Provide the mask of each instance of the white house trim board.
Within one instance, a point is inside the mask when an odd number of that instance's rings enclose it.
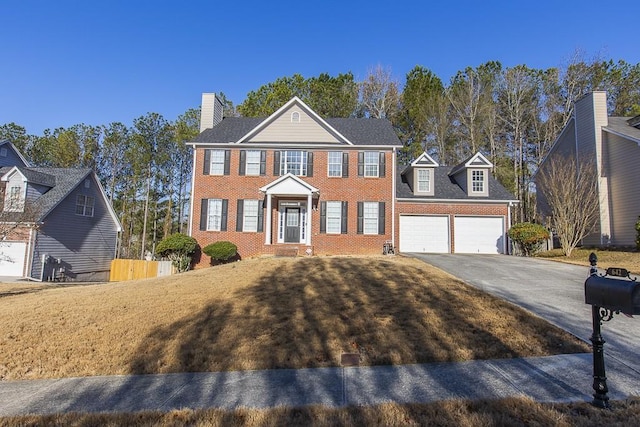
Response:
[[[489,168],[493,167],[493,164],[484,156],[479,152],[478,151],[471,159],[465,163],[465,167],[470,168],[480,168],[484,167]]]
[[[427,153],[423,152],[418,158],[411,163],[411,166],[416,167],[438,167],[439,165],[434,159],[430,157]]]
[[[638,144],[640,147],[640,140],[639,138],[635,138],[631,136],[621,133],[605,127],[604,129],[602,130],[606,132],[620,137],[634,142]]]
[[[290,173],[289,173],[276,180],[260,189],[260,191],[268,195],[305,196],[315,194],[319,194],[319,189],[316,188],[310,185],[298,177]]]
[[[337,141],[348,145],[354,145],[347,138],[330,125],[309,107],[301,100],[297,97],[294,97],[261,123],[237,141],[238,144],[247,142],[274,122],[283,114],[287,112],[292,106],[296,105],[329,133],[334,135],[337,139]]]

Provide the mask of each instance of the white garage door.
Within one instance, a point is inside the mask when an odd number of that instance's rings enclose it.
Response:
[[[503,217],[454,217],[454,240],[455,244],[454,249],[455,253],[472,253],[493,254],[504,253],[504,246],[505,242],[503,226]]]
[[[0,242],[0,276],[5,276],[22,277],[26,251],[26,243],[18,242],[5,242]]]
[[[400,227],[399,248],[400,252],[440,253],[449,253],[449,223],[448,216],[400,216]]]

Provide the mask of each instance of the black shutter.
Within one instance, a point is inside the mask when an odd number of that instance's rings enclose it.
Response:
[[[222,206],[221,227],[221,231],[227,231],[227,221],[228,203],[228,199],[222,199]]]
[[[263,232],[264,226],[263,228],[264,216],[264,200],[260,200],[259,202],[258,209],[258,217],[257,232]]]
[[[384,152],[380,152],[379,155],[380,155],[379,160],[379,177],[385,177],[385,154]]]
[[[342,167],[342,177],[346,177],[345,178],[349,176],[349,153],[345,152],[343,152]]]
[[[313,175],[313,154],[312,152],[308,152],[307,155],[307,177],[312,177]]]
[[[324,201],[320,202],[320,233],[326,233],[326,203],[327,202]]]
[[[379,220],[378,223],[378,234],[382,235],[385,234],[385,202],[379,202],[378,207]]]
[[[273,175],[275,176],[279,176],[280,174],[281,166],[280,168],[281,158],[281,152],[279,151],[274,151],[274,162]]]
[[[266,151],[264,150],[262,150],[260,156],[260,175],[262,176],[266,175]]]
[[[200,226],[200,230],[202,231],[206,231],[207,227],[208,217],[208,204],[209,200],[207,199],[202,199],[201,202],[201,207]]]
[[[240,153],[239,173],[240,177],[241,176],[245,175],[246,171],[246,150],[241,150]]]
[[[236,231],[240,232],[243,231],[243,210],[244,200],[240,199],[238,200],[237,201],[237,208],[236,227]]]
[[[205,148],[204,153],[204,157],[203,174],[205,175],[209,175],[210,173],[210,164],[211,150]]]
[[[231,151],[229,150],[225,150],[224,157],[224,175],[230,175],[230,161]]]
[[[357,202],[357,234],[363,234],[363,211],[364,205],[363,207],[363,202]]]
[[[341,223],[342,221],[341,228],[341,233],[343,234],[347,234],[347,228],[348,206],[348,202],[344,201],[346,202],[342,202],[342,208]]]
[[[358,176],[364,176],[364,152],[358,152]]]

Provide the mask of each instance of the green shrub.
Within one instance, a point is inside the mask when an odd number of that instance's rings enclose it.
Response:
[[[198,246],[196,239],[181,233],[177,233],[171,235],[159,242],[156,248],[156,254],[169,259],[178,272],[183,272],[189,270],[193,254],[196,252]]]
[[[549,231],[541,225],[527,222],[516,224],[509,229],[508,234],[511,239],[516,243],[525,256],[530,256],[534,254],[538,251],[545,240],[549,239],[550,235]]]
[[[211,257],[211,259],[220,262],[227,262],[233,258],[237,255],[237,246],[231,242],[225,241],[219,241],[205,246],[202,250],[205,254]]]
[[[636,249],[639,250],[640,250],[640,217],[639,215],[638,219],[635,224],[636,236]]]

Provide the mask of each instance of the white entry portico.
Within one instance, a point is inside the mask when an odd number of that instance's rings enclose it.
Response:
[[[289,173],[259,189],[266,195],[265,245],[271,245],[273,233],[272,226],[273,222],[272,217],[274,196],[278,198],[278,214],[276,243],[294,243],[311,245],[311,231],[313,198],[319,196],[319,190],[293,174]]]

